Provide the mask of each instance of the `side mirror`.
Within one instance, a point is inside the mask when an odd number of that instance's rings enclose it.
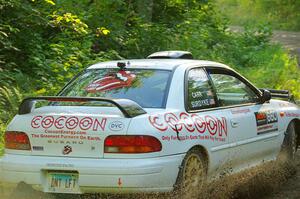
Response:
[[[264,89],[263,91],[262,89],[262,96],[260,98],[260,103],[264,103],[270,100],[271,98],[271,92],[268,90]]]

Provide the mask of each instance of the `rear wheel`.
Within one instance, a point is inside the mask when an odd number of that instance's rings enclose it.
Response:
[[[204,157],[200,151],[196,149],[192,149],[192,150],[188,152],[183,161],[179,173],[177,181],[176,186],[175,194],[177,195],[181,198],[197,198],[199,195],[206,178],[206,173],[207,167],[206,162]]]
[[[295,123],[293,122],[291,122],[288,126],[284,140],[282,146],[281,151],[279,155],[279,158],[282,160],[292,161],[295,159],[295,155],[297,150],[297,135],[295,129]]]

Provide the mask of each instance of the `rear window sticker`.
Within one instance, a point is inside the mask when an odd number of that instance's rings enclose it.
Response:
[[[94,81],[85,88],[86,91],[90,93],[100,92],[103,91],[107,91],[116,89],[121,88],[128,87],[132,86],[133,82],[136,78],[136,75],[131,73],[132,72],[128,71],[121,70],[116,73],[112,74],[112,73],[106,75],[102,78],[98,79]]]

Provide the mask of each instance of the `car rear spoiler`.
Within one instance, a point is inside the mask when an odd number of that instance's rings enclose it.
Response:
[[[272,98],[277,98],[286,99],[290,102],[296,103],[294,97],[290,92],[289,90],[283,90],[267,89],[260,89],[260,91],[267,90],[271,93]]]
[[[18,114],[19,113],[21,115],[30,113],[34,110],[35,106],[35,103],[38,101],[61,102],[89,102],[94,101],[107,102],[114,105],[123,113],[126,118],[132,118],[146,113],[146,111],[139,105],[135,102],[131,100],[127,99],[111,99],[107,98],[91,97],[72,97],[50,96],[43,96],[41,97],[33,97],[25,98],[21,103]]]

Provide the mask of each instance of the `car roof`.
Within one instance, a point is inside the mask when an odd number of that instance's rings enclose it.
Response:
[[[229,68],[229,67],[223,64],[215,62],[203,60],[183,59],[130,59],[126,60],[119,60],[103,62],[97,63],[87,68],[90,69],[111,68],[117,68],[117,63],[121,62],[126,64],[128,68],[135,68],[150,69],[154,69],[173,70],[175,67],[180,66],[185,66],[187,67],[195,65],[204,66],[212,66],[225,68]]]

